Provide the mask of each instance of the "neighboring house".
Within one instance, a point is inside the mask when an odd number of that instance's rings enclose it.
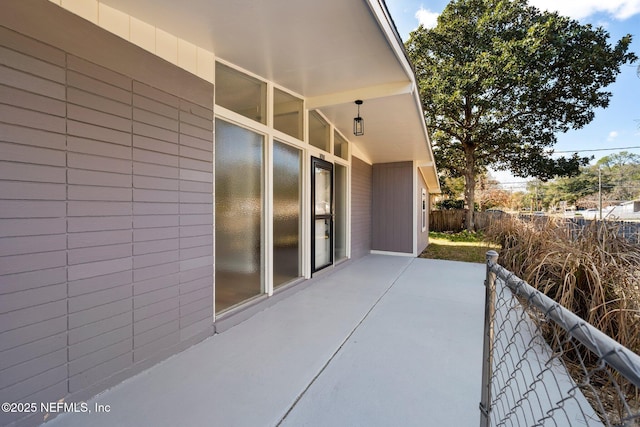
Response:
[[[631,213],[636,213],[640,212],[640,201],[635,200],[637,201],[629,201],[621,203],[619,206],[612,207],[611,211],[616,212],[624,213],[626,214]]]
[[[2,3],[0,17],[0,291],[0,402],[78,402],[246,318],[290,289],[328,271],[372,252],[417,256],[428,243],[429,195],[440,190],[412,67],[382,0],[300,0],[240,1],[206,0],[9,0]],[[24,415],[1,413],[0,424],[41,422],[45,413],[19,420]],[[352,134],[358,99],[366,130],[362,137]]]
[[[640,201],[630,201],[622,202],[620,205],[607,207],[603,212],[603,215],[610,219],[614,218],[625,219],[637,219],[640,215]]]

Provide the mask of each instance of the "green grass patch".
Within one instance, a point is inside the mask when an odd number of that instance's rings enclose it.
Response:
[[[486,263],[486,252],[491,249],[495,249],[496,247],[482,240],[482,234],[464,231],[460,233],[448,233],[430,232],[430,243],[420,256],[422,258],[447,260],[478,263]]]
[[[445,240],[452,242],[469,242],[478,243],[483,242],[484,236],[482,232],[470,232],[466,230],[457,233],[449,232],[429,232],[430,239],[434,239]]]

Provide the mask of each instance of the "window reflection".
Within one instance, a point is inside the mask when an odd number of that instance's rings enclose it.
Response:
[[[303,140],[303,101],[278,89],[274,89],[274,128],[300,140]]]
[[[311,111],[309,114],[309,143],[314,146],[328,152],[329,150],[329,144],[330,128],[328,123],[315,111]]]
[[[216,63],[216,104],[256,121],[260,123],[266,124],[267,113],[266,108],[266,97],[267,85],[263,82],[231,68],[221,63]]]
[[[343,159],[348,160],[348,142],[338,133],[334,131],[334,154],[339,157]]]

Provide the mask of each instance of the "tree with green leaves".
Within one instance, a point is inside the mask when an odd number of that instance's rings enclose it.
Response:
[[[561,202],[566,202],[568,206],[574,206],[581,199],[598,193],[598,172],[597,167],[590,166],[581,168],[581,173],[574,176],[568,177],[562,177],[540,185],[544,195],[543,202],[546,207],[555,206],[559,206]],[[609,188],[608,182],[603,182],[603,187]]]
[[[600,169],[600,173],[602,182],[607,184],[602,186],[607,194],[608,200],[621,201],[633,200],[640,195],[640,155],[624,151],[620,152],[608,155],[598,160],[595,167]]]
[[[509,170],[517,176],[532,176],[542,180],[575,174],[589,159],[577,156],[554,158],[552,148],[556,141],[556,134],[585,126],[594,119],[594,109],[607,107],[612,93],[602,90],[614,81],[622,64],[636,61],[636,56],[628,51],[632,36],[627,35],[613,45],[608,44],[609,35],[604,29],[581,24],[575,20],[529,6],[525,0],[452,0],[439,17],[437,26],[432,29],[420,27],[412,33],[406,44],[408,55],[414,64],[437,164],[451,176],[462,176],[465,180],[465,205],[474,206],[476,177],[491,167],[497,170]],[[467,216],[467,227],[473,227],[473,215],[470,209]]]
[[[618,153],[611,154],[601,158],[593,165],[582,167],[579,174],[569,177],[561,177],[545,183],[537,183],[538,187],[544,195],[543,202],[545,206],[557,206],[562,202],[566,202],[569,206],[578,205],[592,207],[597,205],[599,201],[598,192],[602,192],[604,204],[616,204],[623,201],[636,200],[640,195],[640,155],[623,151]],[[528,191],[533,191],[533,186]]]
[[[455,200],[460,198],[464,192],[464,179],[461,177],[451,177],[447,175],[447,171],[443,171],[440,175],[441,193],[449,199]]]

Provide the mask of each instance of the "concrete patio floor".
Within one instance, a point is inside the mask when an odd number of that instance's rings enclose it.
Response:
[[[110,405],[110,413],[63,414],[43,425],[47,427],[64,426],[257,426],[478,426],[479,414],[484,298],[485,265],[378,255],[369,255],[278,302],[231,329],[204,341],[99,395],[87,403],[91,409],[95,404]]]

